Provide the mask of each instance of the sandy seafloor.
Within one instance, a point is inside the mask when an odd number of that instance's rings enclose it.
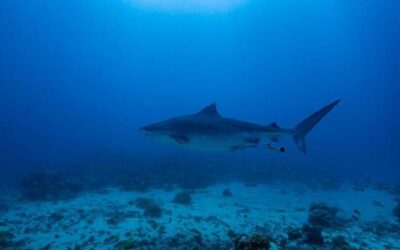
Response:
[[[340,208],[340,213],[350,218],[355,208],[360,211],[360,219],[349,224],[341,230],[323,230],[323,236],[328,238],[337,235],[344,235],[350,244],[357,249],[400,249],[400,239],[395,234],[379,235],[365,230],[366,223],[386,222],[397,223],[391,211],[395,205],[394,197],[388,193],[371,190],[360,192],[345,186],[338,190],[311,190],[295,185],[261,185],[249,186],[242,183],[227,183],[210,186],[204,189],[192,191],[192,205],[182,205],[171,202],[179,189],[166,190],[152,189],[146,192],[129,192],[121,191],[117,188],[111,188],[95,193],[84,193],[74,198],[64,201],[35,202],[21,201],[14,201],[8,212],[0,214],[0,231],[9,230],[14,236],[14,240],[24,240],[25,244],[21,249],[117,249],[118,241],[129,239],[135,244],[134,249],[160,249],[175,248],[190,249],[191,244],[199,240],[203,242],[203,248],[213,248],[211,242],[220,242],[219,247],[234,248],[228,235],[229,229],[238,234],[248,234],[258,230],[263,230],[273,236],[284,235],[289,227],[298,228],[305,224],[308,218],[308,210],[311,203],[321,201]],[[163,211],[162,216],[158,218],[145,217],[142,209],[136,207],[132,202],[139,197],[153,198]],[[174,238],[185,245],[164,245],[160,242],[172,242]],[[227,188],[233,193],[233,197],[224,197],[221,192]],[[273,244],[271,249],[277,249],[277,245]]]

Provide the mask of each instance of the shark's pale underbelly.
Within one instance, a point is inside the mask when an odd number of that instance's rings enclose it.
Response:
[[[189,136],[189,141],[186,143],[177,143],[179,146],[190,149],[197,150],[222,151],[230,151],[236,148],[245,147],[252,145],[255,146],[256,144],[247,142],[242,135],[238,135],[236,136]]]

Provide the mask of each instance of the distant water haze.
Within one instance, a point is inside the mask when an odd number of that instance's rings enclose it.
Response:
[[[280,142],[288,148],[286,154],[276,154],[263,148],[234,153],[237,160],[249,158],[277,165],[307,166],[341,172],[343,176],[373,176],[392,181],[400,181],[400,118],[398,112],[400,91],[398,66],[400,61],[398,46],[400,42],[399,18],[400,1],[390,0],[383,3],[375,0],[355,1],[231,1],[203,1],[133,1],[97,0],[41,1],[0,1],[0,179],[11,180],[31,169],[73,167],[90,155],[100,152],[122,152],[132,157],[141,156],[160,158],[170,154],[201,154],[152,143],[139,133],[138,128],[152,122],[192,113],[214,101],[224,116],[265,125],[277,122],[280,127],[292,128],[306,116],[333,100],[342,99],[342,103],[307,136],[308,155],[302,155],[295,147],[291,139]],[[208,2],[210,10],[222,5],[226,10],[223,15],[215,13],[183,15],[155,10],[170,6],[196,6],[200,9]],[[201,152],[209,158],[214,158],[216,154]],[[149,7],[138,7],[147,3]]]
[[[136,7],[139,7],[151,10],[164,11],[174,13],[174,12],[183,13],[207,13],[224,12],[232,10],[237,7],[243,4],[249,0],[123,0],[126,2],[131,4]]]

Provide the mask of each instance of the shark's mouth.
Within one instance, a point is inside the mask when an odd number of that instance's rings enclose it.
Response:
[[[202,12],[206,13],[219,12],[225,12],[231,10],[247,1],[248,0],[124,0],[130,3],[134,5],[134,6],[161,11],[172,12]]]

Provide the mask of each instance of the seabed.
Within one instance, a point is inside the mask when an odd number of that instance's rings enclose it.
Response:
[[[70,199],[54,201],[29,201],[8,199],[8,210],[0,213],[0,244],[0,249],[167,249],[372,249],[400,249],[400,225],[393,211],[399,197],[386,192],[372,189],[357,190],[351,185],[345,185],[335,190],[313,190],[302,185],[258,184],[232,182],[211,185],[202,189],[188,190],[173,188],[167,190],[151,189],[144,192],[124,191],[118,188],[109,188],[98,191],[84,192]],[[187,197],[177,200],[177,193]],[[251,245],[248,241],[253,241],[259,241]]]

